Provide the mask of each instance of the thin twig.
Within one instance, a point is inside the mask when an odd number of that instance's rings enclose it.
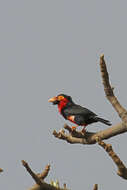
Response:
[[[98,184],[95,184],[93,190],[98,190]]]
[[[35,180],[36,184],[41,185],[42,185],[42,181],[40,179],[31,169],[26,161],[22,160],[22,163],[23,165],[31,176],[33,176],[31,177]]]
[[[39,174],[38,175],[39,178],[43,180],[46,178],[50,170],[50,165],[46,165],[46,166],[43,172]]]
[[[2,167],[1,169],[0,167],[0,173],[4,172],[3,171]]]

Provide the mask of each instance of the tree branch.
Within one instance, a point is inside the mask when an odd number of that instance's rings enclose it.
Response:
[[[53,134],[54,136],[59,139],[64,140],[69,143],[74,144],[78,143],[79,144],[95,144],[96,142],[96,137],[100,137],[102,140],[107,139],[108,139],[122,133],[127,132],[127,130],[126,126],[123,125],[123,123],[119,123],[111,127],[101,131],[97,132],[98,133],[86,132],[84,135],[81,131],[77,131],[75,130],[71,131],[71,127],[67,126],[65,123],[64,128],[69,131],[69,133],[65,133],[65,129],[64,131],[63,129],[58,132],[57,133],[54,129]]]
[[[114,151],[111,145],[109,144],[104,143],[98,136],[96,139],[96,140],[101,147],[105,150],[112,159],[116,165],[118,169],[117,174],[124,179],[126,179],[127,181],[127,169],[116,153]]]
[[[0,173],[4,172],[3,171],[2,167],[1,169],[0,167]]]
[[[98,184],[96,184],[95,183],[94,188],[93,190],[98,190]]]
[[[50,170],[50,165],[46,165],[46,166],[43,172],[39,174],[37,174],[40,179],[44,180],[47,176]]]
[[[59,188],[61,187],[56,186],[56,183],[51,184],[53,185],[45,183],[43,180],[48,174],[50,169],[50,165],[47,165],[42,173],[36,174],[33,172],[28,164],[28,163],[23,160],[22,159],[22,163],[24,167],[25,167],[28,172],[32,177],[34,180],[36,184],[29,189],[30,190],[68,190],[66,187],[66,185],[64,185],[64,188]]]
[[[113,89],[110,84],[108,71],[107,70],[106,64],[104,59],[104,55],[103,53],[100,57],[100,68],[102,79],[103,84],[105,93],[107,98],[114,108],[118,114],[119,116],[125,124],[127,127],[127,110],[124,108],[122,106],[114,94]]]
[[[22,160],[22,163],[24,167],[25,167],[28,172],[32,177],[36,183],[36,184],[41,185],[42,185],[42,181],[41,180],[37,175],[37,174],[34,173],[31,169],[26,161]]]

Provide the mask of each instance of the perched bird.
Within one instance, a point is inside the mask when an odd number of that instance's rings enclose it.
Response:
[[[111,125],[110,121],[104,119],[99,117],[94,113],[88,109],[79,105],[75,104],[70,96],[64,94],[60,94],[57,96],[49,99],[49,102],[52,102],[55,106],[56,104],[58,105],[58,109],[60,113],[65,119],[70,121],[76,124],[77,126],[73,126],[72,129],[76,129],[76,127],[79,126],[83,126],[85,131],[85,127],[90,124],[97,122],[100,122],[110,126]]]

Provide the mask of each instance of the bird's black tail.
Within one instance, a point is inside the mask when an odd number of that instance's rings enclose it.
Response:
[[[96,117],[96,121],[99,122],[103,123],[109,126],[113,125],[111,123],[111,122],[102,118]]]

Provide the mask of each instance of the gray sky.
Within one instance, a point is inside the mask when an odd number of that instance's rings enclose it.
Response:
[[[68,188],[75,190],[84,188],[90,190],[96,182],[99,184],[99,189],[105,190],[110,189],[125,189],[127,182],[116,175],[116,167],[112,161],[102,149],[96,145],[89,146],[77,145],[71,145],[53,137],[52,132],[54,129],[58,130],[63,127],[65,121],[57,112],[57,108],[48,103],[49,98],[62,92],[71,95],[76,103],[83,105],[100,115],[110,120],[114,124],[120,121],[117,115],[105,97],[101,80],[99,68],[99,55],[104,52],[113,87],[115,87],[115,93],[123,105],[127,106],[126,92],[126,79],[125,79],[127,67],[126,63],[127,45],[127,2],[115,0],[96,0],[92,1],[88,0],[28,0],[11,0],[1,0],[0,3],[0,101],[0,167],[4,169],[4,173],[0,177],[0,188],[21,190],[26,189],[32,185],[33,181],[22,166],[20,160],[25,159],[37,173],[41,171],[47,163],[51,163],[51,171],[46,180],[48,182],[52,179],[58,179],[61,184],[67,183]],[[105,142],[112,143],[114,149],[127,166],[126,141],[126,134],[111,139]],[[106,128],[106,126],[99,123],[86,128],[91,131],[98,131]]]

